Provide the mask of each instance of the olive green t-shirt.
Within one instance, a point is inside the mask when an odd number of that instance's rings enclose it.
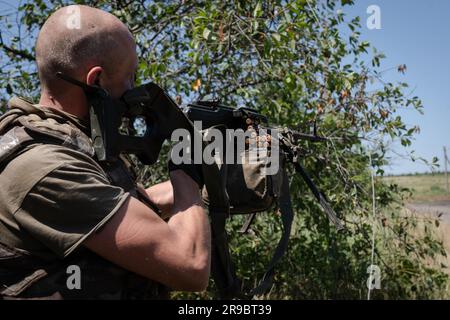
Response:
[[[6,245],[23,250],[39,257],[52,260],[65,257],[78,248],[87,237],[101,227],[114,215],[129,196],[122,188],[111,185],[104,171],[93,159],[81,152],[63,146],[48,144],[42,144],[33,147],[19,155],[3,167],[0,167],[0,242]]]

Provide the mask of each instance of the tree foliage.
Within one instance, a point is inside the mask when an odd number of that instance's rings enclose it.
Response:
[[[403,146],[409,146],[418,127],[407,127],[396,111],[403,107],[423,112],[420,98],[408,96],[406,83],[383,82],[381,65],[384,55],[360,38],[361,21],[359,17],[348,19],[343,12],[353,1],[312,0],[218,1],[75,1],[104,9],[113,13],[129,26],[137,41],[140,60],[137,78],[141,81],[154,81],[185,102],[203,98],[219,98],[225,105],[254,107],[269,116],[270,122],[306,131],[316,122],[320,134],[329,138],[329,142],[322,144],[305,143],[304,165],[327,195],[335,209],[345,221],[349,232],[337,234],[302,181],[291,173],[291,188],[296,216],[288,253],[282,262],[268,298],[364,298],[367,294],[367,268],[371,264],[372,230],[376,230],[374,263],[381,267],[382,289],[372,292],[376,298],[435,298],[443,296],[448,277],[440,268],[427,262],[445,254],[441,244],[433,235],[430,220],[425,234],[417,232],[417,220],[404,214],[401,208],[403,193],[397,185],[385,185],[381,179],[375,179],[376,215],[372,218],[371,170],[382,176],[389,144],[399,140]],[[37,97],[38,89],[33,47],[37,31],[52,11],[73,2],[58,0],[23,1],[17,10],[0,18],[0,86],[2,103],[13,94]],[[236,237],[236,232],[242,223],[242,217],[233,217],[228,226],[232,235],[232,248],[239,272],[248,287],[255,285],[262,274],[280,235],[281,228],[278,216],[269,212],[259,215],[249,235]],[[149,184],[165,178],[164,160],[158,166],[140,169],[141,176]],[[214,296],[213,290],[197,296],[205,298]]]

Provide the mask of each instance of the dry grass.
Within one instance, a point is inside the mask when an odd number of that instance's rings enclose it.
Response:
[[[426,203],[431,205],[444,201],[450,201],[450,194],[447,190],[447,183],[445,174],[441,173],[436,173],[434,174],[408,175],[404,176],[394,176],[382,178],[386,183],[395,183],[402,187],[411,189],[413,193],[412,197],[406,201],[408,202],[415,203]],[[447,266],[447,271],[450,275],[450,220],[444,220],[437,218],[435,213],[423,211],[419,212],[412,212],[405,208],[406,214],[415,216],[420,219],[431,219],[434,223],[435,219],[439,219],[439,225],[436,229],[436,236],[442,241],[447,254],[446,258],[442,257],[442,261],[433,261],[432,264],[439,265],[442,263]],[[423,225],[419,225],[418,231],[419,235],[423,230]],[[449,183],[450,181],[450,173],[449,175]]]
[[[436,225],[435,221],[438,220],[438,227],[434,231],[437,238],[442,241],[444,247],[447,254],[447,257],[442,256],[439,260],[429,260],[427,261],[429,265],[439,268],[442,264],[446,266],[445,270],[450,276],[450,223],[441,219],[436,217],[436,215],[431,213],[417,212],[412,212],[411,210],[404,208],[405,215],[412,216],[419,222],[416,231],[416,236],[420,237],[420,236],[424,235],[424,231],[425,221],[431,221],[432,225]]]
[[[438,236],[443,242],[444,247],[447,253],[447,257],[441,262],[447,266],[446,270],[450,275],[450,224],[447,222],[443,222],[441,221],[437,231]]]
[[[429,202],[446,200],[450,200],[450,194],[447,190],[447,186],[445,174],[440,173],[434,174],[413,175],[407,176],[398,176],[384,177],[383,180],[388,183],[397,183],[400,187],[409,188],[413,191],[413,197],[409,200],[416,202]],[[449,176],[449,183],[450,181],[450,174]]]

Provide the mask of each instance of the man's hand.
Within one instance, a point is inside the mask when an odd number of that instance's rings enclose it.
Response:
[[[180,170],[182,171],[189,176],[192,180],[196,182],[197,186],[198,189],[202,189],[204,184],[204,179],[202,169],[202,165],[200,164],[186,164],[182,163],[178,165],[174,164],[172,160],[169,160],[168,167],[169,168],[169,172],[172,172],[176,170]]]
[[[165,220],[169,218],[175,214],[174,209],[174,195],[172,183],[180,183],[178,178],[179,172],[171,175],[171,180],[166,181],[152,186],[146,189],[142,186],[138,186],[140,193],[145,196],[159,209],[161,214],[161,218]],[[192,190],[198,189],[198,185],[193,185]],[[186,180],[182,179],[181,183],[184,183]]]
[[[170,218],[175,212],[173,211],[174,207],[174,201],[173,188],[172,184],[170,180],[154,185],[146,189],[142,186],[138,185],[138,187],[140,194],[147,197],[151,203],[153,203],[159,210],[160,215],[163,220]]]

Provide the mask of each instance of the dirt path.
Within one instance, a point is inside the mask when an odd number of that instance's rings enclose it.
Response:
[[[429,202],[419,203],[409,203],[405,205],[410,210],[414,212],[431,214],[434,216],[439,217],[444,221],[450,224],[450,200],[444,200],[440,201]]]

